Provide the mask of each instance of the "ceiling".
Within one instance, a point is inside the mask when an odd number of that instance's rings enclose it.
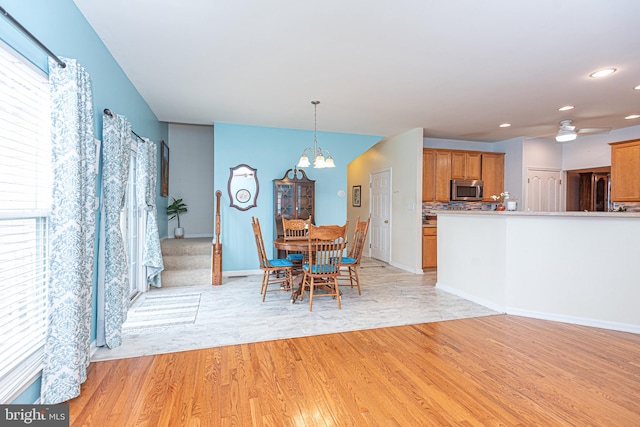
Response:
[[[317,131],[393,136],[413,128],[423,128],[426,137],[493,142],[515,137],[552,137],[561,119],[573,119],[578,128],[640,126],[640,119],[624,120],[625,115],[640,114],[640,67],[640,0],[537,0],[533,1],[479,0],[326,0],[318,2],[295,0],[140,0],[74,1],[160,121],[193,124],[230,123],[283,128],[314,129],[313,100],[320,100],[317,112]],[[612,66],[618,71],[607,78],[594,79],[587,76],[593,71]],[[560,113],[559,106],[574,105],[575,109]],[[505,121],[513,126],[499,128]]]

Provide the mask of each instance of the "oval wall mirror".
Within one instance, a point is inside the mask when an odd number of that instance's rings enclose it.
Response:
[[[230,206],[240,210],[245,211],[253,207],[257,207],[257,199],[259,188],[257,176],[257,170],[245,164],[241,164],[237,166],[230,168],[230,175],[228,183],[228,190],[230,202]]]

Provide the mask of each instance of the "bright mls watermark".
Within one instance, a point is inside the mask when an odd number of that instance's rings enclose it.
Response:
[[[69,427],[69,406],[66,404],[58,404],[56,405],[0,405],[0,425],[9,427],[18,426],[57,427]]]

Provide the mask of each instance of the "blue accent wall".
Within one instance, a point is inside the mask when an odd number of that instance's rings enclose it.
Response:
[[[159,121],[76,6],[72,0],[2,0],[2,7],[53,52],[57,55],[77,59],[91,76],[93,95],[95,123],[95,137],[102,140],[102,111],[107,108],[128,118],[135,132],[154,141],[160,151],[160,140],[168,140],[168,124]],[[5,17],[0,17],[0,38],[19,52],[44,71],[48,71],[46,55],[8,21]],[[161,237],[167,235],[166,198],[160,197],[158,188],[157,200],[159,233]],[[39,387],[34,384],[16,401],[23,402],[35,402],[39,395]],[[94,308],[92,323],[92,341],[95,341],[95,302],[97,275],[97,256],[93,282]]]
[[[272,242],[274,230],[274,201],[273,180],[282,178],[287,170],[295,167],[305,147],[313,147],[313,131],[214,123],[214,190],[222,190],[221,209],[221,239],[223,247],[223,272],[253,270],[259,269],[250,218],[255,215],[260,221],[268,255],[273,256]],[[378,136],[323,132],[317,132],[318,145],[330,152],[336,164],[335,168],[323,169],[303,168],[309,179],[315,180],[315,219],[317,224],[343,224],[347,217],[347,205],[350,201],[350,191],[347,187],[347,164],[383,138]],[[227,187],[231,168],[241,164],[246,164],[256,169],[259,185],[257,207],[244,212],[231,207]],[[345,190],[346,196],[338,197],[338,190]]]

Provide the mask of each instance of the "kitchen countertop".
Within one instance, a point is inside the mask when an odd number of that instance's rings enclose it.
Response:
[[[493,216],[516,216],[533,217],[537,216],[556,217],[602,217],[611,218],[615,217],[624,218],[640,218],[640,212],[585,212],[581,211],[561,212],[542,212],[520,211],[502,211],[462,210],[442,210],[435,212],[438,215],[470,215]]]

